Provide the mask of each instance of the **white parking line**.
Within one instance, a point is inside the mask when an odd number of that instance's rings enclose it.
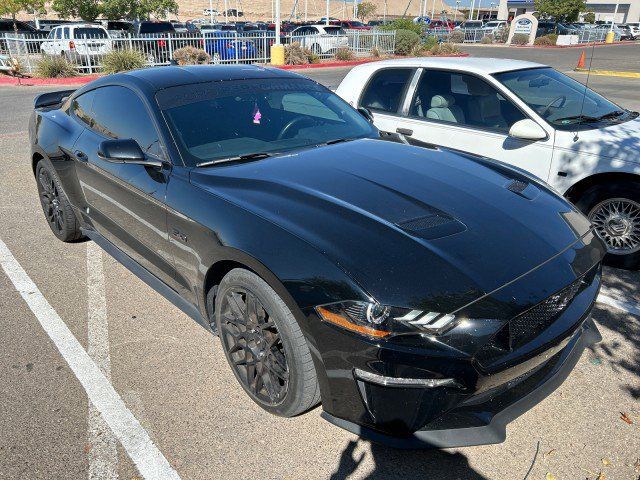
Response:
[[[142,476],[147,479],[176,480],[180,477],[152,441],[147,433],[135,417],[128,409],[105,375],[87,353],[12,254],[4,242],[0,238],[0,265],[24,300],[84,388],[90,401],[95,407],[122,445]]]
[[[111,382],[111,366],[110,359],[108,325],[103,268],[102,249],[93,242],[87,242],[86,258],[87,262],[87,324],[88,336],[87,353],[96,364],[107,380]],[[106,423],[93,403],[89,402],[88,430],[89,452],[89,469],[88,476],[89,480],[118,480],[118,461],[116,439]]]

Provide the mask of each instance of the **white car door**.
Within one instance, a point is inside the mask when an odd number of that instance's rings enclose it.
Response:
[[[409,89],[412,82],[417,82],[417,69],[412,67],[395,67],[378,69],[370,77],[359,99],[355,98],[350,99],[351,104],[358,107],[364,107],[370,110],[373,116],[375,125],[380,131],[396,133],[403,128],[405,120],[401,115],[405,92]],[[346,97],[348,92],[338,91],[341,96]],[[338,90],[343,88],[342,83]]]
[[[393,121],[376,119],[376,126],[382,130],[404,134],[420,141],[463,151],[502,161],[528,171],[546,181],[549,176],[553,152],[554,130],[547,125],[539,125],[548,133],[545,139],[534,141],[520,139],[509,136],[510,126],[519,121],[530,117],[504,93],[479,76],[455,71],[420,69],[406,91],[400,116],[394,116]]]
[[[44,54],[51,55],[55,54],[55,36],[57,30],[59,29],[55,28],[50,31],[46,41],[41,44],[41,50]]]

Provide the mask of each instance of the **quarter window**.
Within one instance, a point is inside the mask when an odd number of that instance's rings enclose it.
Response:
[[[71,110],[74,116],[91,128],[93,123],[93,104],[95,93],[94,89],[75,98],[71,104]]]
[[[400,68],[398,69],[383,69],[374,74],[365,90],[361,100],[360,105],[374,111],[384,112],[397,113],[402,103],[403,95],[407,85],[409,82],[414,70],[410,68]]]
[[[158,157],[162,156],[158,135],[146,108],[141,99],[132,91],[125,87],[117,86],[107,86],[96,90],[96,96],[93,107],[94,117],[92,128],[102,135],[113,138],[131,138],[135,140],[144,152]]]
[[[425,71],[419,82],[409,110],[409,115],[414,117],[423,118],[478,128],[494,130],[506,133],[514,123],[525,118],[524,114],[492,86],[483,80],[475,76],[455,72],[437,71]]]

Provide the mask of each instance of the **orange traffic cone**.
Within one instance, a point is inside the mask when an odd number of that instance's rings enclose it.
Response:
[[[583,50],[579,58],[578,64],[577,65],[576,70],[580,69],[584,69],[585,67],[586,56],[586,52]]]

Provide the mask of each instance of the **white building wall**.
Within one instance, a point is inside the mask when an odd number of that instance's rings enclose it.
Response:
[[[620,0],[618,9],[618,13],[615,18],[615,22],[619,23],[628,22],[640,22],[640,0]],[[498,19],[505,20],[516,13],[530,13],[534,11],[533,2],[510,2],[507,0],[500,0],[498,11]],[[587,0],[586,4],[588,10],[593,11],[596,15],[596,20],[611,21],[614,17],[614,13],[616,0],[597,0],[591,1]]]

